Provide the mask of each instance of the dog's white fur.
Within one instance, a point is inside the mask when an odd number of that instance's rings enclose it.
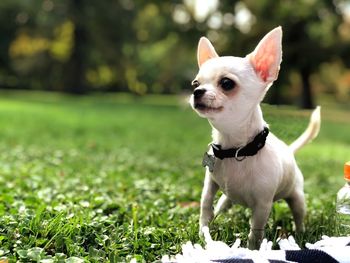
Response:
[[[213,142],[221,145],[223,149],[245,146],[267,125],[263,118],[260,104],[270,86],[277,77],[282,57],[282,27],[277,27],[267,34],[260,42],[254,51],[245,57],[219,57],[209,40],[203,37],[199,41],[197,55],[199,70],[196,80],[195,91],[200,89],[204,93],[199,99],[191,95],[190,103],[200,116],[207,118],[212,127],[212,134]],[[264,235],[264,229],[270,213],[273,202],[280,199],[285,199],[292,211],[297,231],[304,231],[303,221],[306,211],[303,189],[303,176],[295,161],[294,154],[297,150],[317,136],[320,125],[320,110],[318,106],[313,114],[307,129],[296,141],[289,146],[270,133],[267,138],[265,146],[255,155],[238,162],[234,157],[222,160],[217,159],[212,174],[207,167],[201,199],[200,231],[209,224],[216,214],[228,208],[233,204],[239,204],[249,207],[252,211],[251,230],[249,235],[248,246],[252,249],[258,248]],[[219,82],[224,77],[233,80],[236,85],[232,90],[226,91],[221,88]],[[219,200],[214,213],[212,209],[214,197],[219,188],[223,193]],[[195,103],[200,103],[202,107],[197,107]]]

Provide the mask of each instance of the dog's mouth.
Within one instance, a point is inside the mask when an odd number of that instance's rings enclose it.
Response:
[[[218,112],[222,110],[223,109],[222,105],[221,107],[212,107],[200,102],[196,102],[194,105],[194,108],[199,111],[202,112]]]

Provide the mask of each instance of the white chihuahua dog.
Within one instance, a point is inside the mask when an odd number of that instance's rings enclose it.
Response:
[[[241,204],[252,209],[251,229],[249,234],[248,245],[249,249],[258,249],[264,235],[264,231],[274,200],[285,199],[292,211],[297,232],[304,231],[303,221],[306,211],[303,189],[303,176],[295,161],[294,153],[317,136],[320,125],[320,107],[316,108],[311,117],[309,125],[305,132],[289,146],[270,133],[259,105],[271,85],[278,75],[282,56],[282,30],[279,26],[270,32],[262,39],[253,52],[245,57],[219,57],[209,40],[203,37],[199,40],[197,55],[199,72],[192,84],[195,89],[190,99],[190,103],[194,110],[202,117],[207,118],[212,127],[212,135],[213,141],[203,159],[203,164],[206,168],[205,180],[201,198],[200,232],[208,231],[208,224],[219,212],[227,209],[233,204]],[[219,200],[214,213],[212,208],[215,195],[220,188],[223,193]]]

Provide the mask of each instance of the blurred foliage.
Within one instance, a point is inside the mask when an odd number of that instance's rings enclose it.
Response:
[[[196,72],[195,50],[200,36],[207,35],[217,48],[219,54],[243,56],[252,51],[259,40],[270,30],[281,24],[283,28],[283,61],[279,79],[271,90],[267,99],[274,103],[298,103],[305,107],[312,107],[315,93],[328,93],[343,101],[348,101],[350,90],[350,4],[344,0],[300,0],[222,1],[176,0],[172,1],[118,0],[87,2],[82,0],[1,0],[0,8],[0,87],[55,90],[77,93],[84,93],[95,90],[104,91],[127,91],[141,95],[149,93],[176,93],[190,87],[189,83]]]

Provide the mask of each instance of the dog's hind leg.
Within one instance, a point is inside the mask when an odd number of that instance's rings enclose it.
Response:
[[[222,194],[218,201],[216,207],[215,205],[214,213],[215,218],[219,213],[224,212],[229,209],[232,205],[232,201],[224,194]]]
[[[292,212],[295,223],[296,230],[297,234],[305,231],[305,229],[303,221],[306,213],[306,209],[303,191],[299,191],[296,189],[292,195],[288,198],[286,200]]]

